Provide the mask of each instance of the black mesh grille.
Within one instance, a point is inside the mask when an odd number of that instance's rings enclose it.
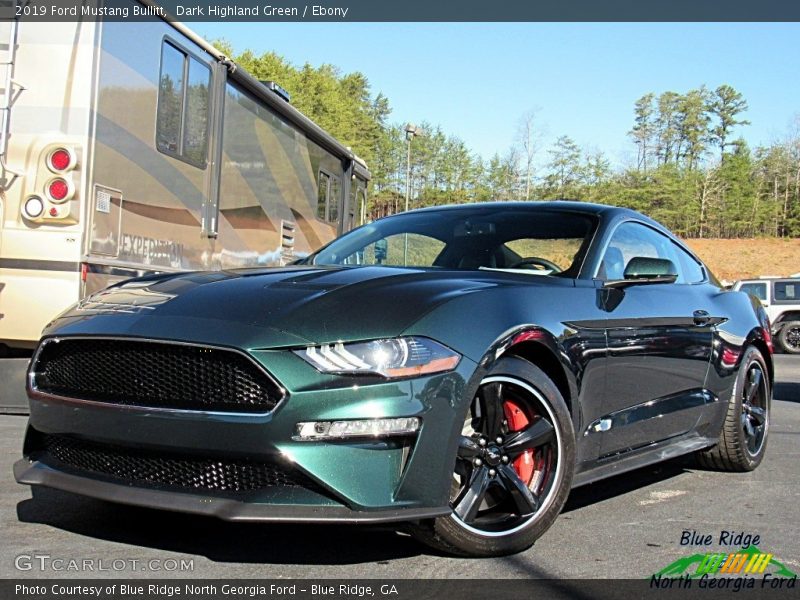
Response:
[[[104,475],[130,483],[214,492],[248,492],[273,487],[301,487],[318,491],[317,486],[304,475],[289,466],[280,465],[275,462],[262,462],[166,454],[108,445],[57,435],[43,435],[42,448],[31,457],[56,468],[65,466],[74,470]]]
[[[40,352],[35,368],[35,385],[39,391],[65,397],[125,405],[196,410],[216,410],[238,412],[265,412],[273,409],[282,397],[282,392],[274,382],[250,360],[243,355],[230,350],[146,341],[97,339],[64,339],[47,343]]]

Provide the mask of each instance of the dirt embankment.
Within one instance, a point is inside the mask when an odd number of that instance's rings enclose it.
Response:
[[[754,239],[687,239],[686,242],[709,267],[718,279],[732,281],[739,279],[756,277],[764,275],[788,276],[800,272],[800,238],[756,238]]]

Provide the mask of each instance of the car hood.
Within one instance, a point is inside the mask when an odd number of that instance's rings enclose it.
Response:
[[[81,335],[132,336],[230,345],[251,349],[281,347],[396,336],[434,308],[455,297],[505,285],[519,285],[518,278],[493,277],[492,273],[380,267],[287,267],[258,270],[171,274],[134,279],[94,294],[62,314],[45,331],[45,335]]]

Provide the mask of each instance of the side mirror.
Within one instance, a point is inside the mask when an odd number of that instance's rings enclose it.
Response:
[[[673,262],[667,259],[663,259],[646,257],[633,257],[628,263],[624,271],[624,279],[620,280],[612,280],[604,282],[604,287],[608,287],[619,288],[634,285],[668,283],[674,283],[678,278],[677,270]]]
[[[375,242],[374,247],[374,255],[375,263],[380,264],[387,259],[388,253],[388,243],[386,239],[380,239]]]

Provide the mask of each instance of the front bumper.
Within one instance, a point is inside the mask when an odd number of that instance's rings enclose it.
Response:
[[[455,372],[398,381],[368,381],[323,375],[289,352],[254,350],[251,354],[287,388],[288,398],[269,414],[233,414],[154,410],[31,395],[31,422],[25,444],[25,458],[14,466],[18,483],[45,486],[110,501],[176,511],[216,516],[223,519],[292,522],[314,521],[368,523],[418,520],[450,514],[449,497],[456,446],[466,411],[467,385],[477,366],[464,357]],[[46,452],[41,440],[48,436],[68,438],[149,456],[187,456],[220,461],[279,461],[311,483],[308,487],[273,487],[237,493],[166,485],[162,482],[140,481],[42,459]],[[293,441],[297,422],[327,420],[402,417],[419,417],[423,425],[415,437],[320,441]]]
[[[369,524],[419,520],[448,515],[452,512],[449,506],[434,508],[382,509],[367,511],[352,510],[343,506],[283,505],[246,502],[234,499],[134,487],[75,475],[54,469],[40,462],[21,459],[14,464],[14,476],[18,483],[34,486],[44,486],[103,500],[130,505],[210,516],[230,521],[282,522],[312,522]]]

